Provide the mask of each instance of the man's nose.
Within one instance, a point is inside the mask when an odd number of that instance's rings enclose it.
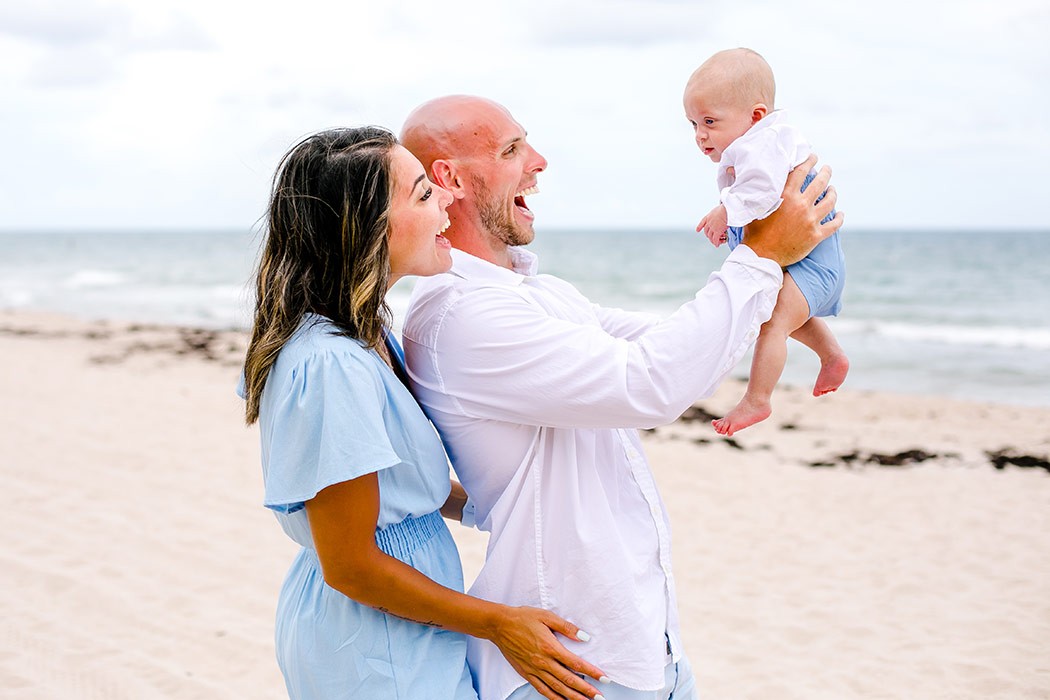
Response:
[[[540,172],[546,169],[548,164],[545,158],[529,145],[531,153],[528,170],[531,172]]]

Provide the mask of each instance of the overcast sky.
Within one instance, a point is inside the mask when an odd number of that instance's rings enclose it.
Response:
[[[778,79],[777,107],[787,109],[834,172],[840,205],[854,228],[1049,228],[1043,215],[1050,178],[1050,4],[1046,0],[827,2],[655,0],[380,2],[302,0],[276,3],[209,0],[0,0],[0,120],[4,144],[0,183],[0,229],[248,228],[262,215],[273,170],[280,156],[303,135],[326,127],[376,123],[397,130],[409,110],[430,97],[457,92],[485,95],[505,104],[529,132],[530,141],[551,163],[540,179],[541,194],[529,199],[541,227],[691,227],[716,203],[715,166],[697,152],[680,102],[684,81],[698,64],[719,49],[745,45],[765,55]]]

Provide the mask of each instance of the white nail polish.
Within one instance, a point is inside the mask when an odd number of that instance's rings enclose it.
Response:
[[[611,682],[609,678],[608,677],[603,675],[598,679],[600,683],[605,684],[607,684]]]
[[[576,637],[581,641],[585,642],[590,641],[590,635],[582,630],[578,630]]]
[[[595,695],[593,700],[605,700],[605,698],[600,694],[596,694],[598,695]]]

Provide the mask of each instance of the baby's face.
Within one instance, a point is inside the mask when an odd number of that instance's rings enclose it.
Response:
[[[733,100],[701,85],[691,83],[686,89],[683,100],[687,118],[693,126],[697,147],[714,162],[719,162],[725,149],[734,141],[748,131],[755,121],[753,108],[735,105]]]

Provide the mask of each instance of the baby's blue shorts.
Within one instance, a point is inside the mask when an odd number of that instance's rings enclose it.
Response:
[[[786,267],[787,271],[800,289],[808,302],[810,317],[824,317],[837,315],[842,307],[841,299],[845,278],[845,263],[837,232],[816,246],[805,259]],[[727,235],[730,249],[734,249],[742,241],[743,227],[729,227]],[[801,189],[805,191],[817,173],[812,170],[806,177]],[[829,222],[835,215],[834,209],[821,223]],[[817,202],[824,198],[823,192]]]

